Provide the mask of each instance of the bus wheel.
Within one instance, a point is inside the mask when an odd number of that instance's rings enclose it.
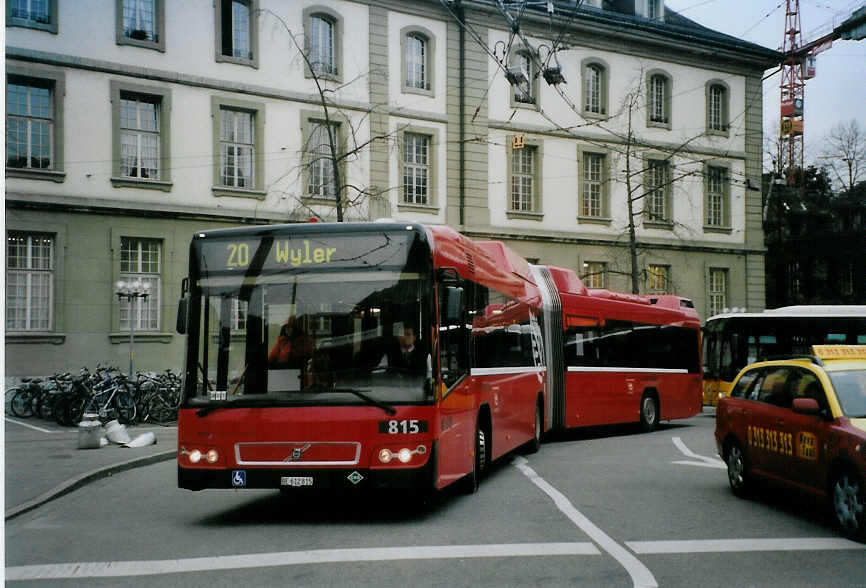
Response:
[[[747,497],[749,492],[749,483],[747,463],[743,451],[738,443],[734,440],[727,449],[726,459],[728,478],[730,486],[734,495],[743,498]]]
[[[640,408],[640,421],[643,432],[652,432],[657,426],[659,417],[658,410],[658,403],[655,396],[646,392],[641,399]]]
[[[472,494],[478,491],[481,476],[486,458],[486,440],[484,430],[476,424],[475,446],[473,466],[472,471],[461,480],[461,491],[465,494]]]
[[[526,444],[526,454],[533,454],[538,452],[540,448],[542,431],[543,425],[541,415],[541,409],[540,404],[536,404],[533,438]]]

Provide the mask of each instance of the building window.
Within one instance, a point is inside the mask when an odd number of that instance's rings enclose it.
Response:
[[[648,83],[648,99],[649,121],[651,125],[669,126],[670,120],[671,84],[669,78],[663,74],[658,73],[650,75]]]
[[[11,77],[7,80],[7,142],[6,167],[38,170],[54,168],[54,85],[49,81]]]
[[[536,167],[537,154],[535,146],[525,146],[520,149],[512,149],[511,156],[511,210],[519,212],[530,212],[534,210],[536,176],[537,172]]]
[[[16,232],[9,231],[7,235],[6,308],[6,329],[12,331],[47,331],[52,329],[54,267],[54,236],[45,234]]]
[[[728,192],[729,188],[728,181],[728,173],[727,169],[722,167],[708,166],[705,179],[706,189],[705,209],[706,209],[705,223],[707,227],[723,228],[727,226]]]
[[[310,34],[309,43],[309,59],[312,70],[317,74],[335,75],[338,73],[335,61],[335,25],[331,19],[323,15],[314,15],[310,18],[309,27]]]
[[[159,329],[160,294],[161,278],[161,241],[153,239],[142,239],[127,237],[121,237],[120,250],[120,280],[128,282],[138,281],[149,284],[149,296],[145,299],[138,299],[135,303],[135,314],[132,318],[135,330],[147,330],[154,331]],[[130,330],[131,306],[129,299],[121,298],[119,308],[120,330]]]
[[[671,175],[669,162],[665,160],[647,160],[645,191],[645,205],[647,220],[653,222],[669,223],[671,219],[670,209]]]
[[[581,187],[580,217],[601,218],[605,215],[604,188],[605,175],[604,171],[606,159],[605,154],[593,153],[583,153],[583,173]]]
[[[407,35],[405,42],[406,84],[407,88],[425,89],[429,89],[427,77],[427,59],[428,51],[426,38],[416,33]]]
[[[254,113],[247,111],[225,108],[220,108],[220,133],[219,138],[220,168],[220,185],[237,188],[251,188],[255,186],[254,167],[255,142],[254,121]]]
[[[120,110],[121,175],[125,177],[152,179],[160,179],[160,106],[157,98],[128,94],[121,92]]]
[[[237,299],[239,298],[232,298],[231,319],[231,328],[234,330],[245,330],[248,310],[248,301]]]
[[[597,115],[605,115],[607,111],[607,70],[603,65],[597,62],[584,63],[583,72],[583,110],[584,114]]]
[[[7,0],[6,25],[39,29],[57,34],[57,0]]]
[[[408,132],[404,134],[403,153],[403,181],[404,203],[429,205],[430,149],[430,136],[421,134]]]
[[[512,85],[513,92],[512,95],[513,103],[533,105],[536,103],[536,79],[534,66],[532,58],[527,52],[517,52],[512,56],[511,63],[509,70],[522,73],[522,78],[520,82]]]
[[[304,44],[308,64],[305,70],[305,77],[316,77],[339,81],[342,73],[341,63],[342,49],[341,51],[342,20],[338,13],[326,7],[316,6],[303,10]]]
[[[649,264],[647,270],[647,288],[649,292],[658,293],[669,293],[670,271],[670,266],[666,265]]]
[[[712,83],[708,85],[707,96],[707,127],[709,131],[717,133],[727,134],[728,130],[728,91],[726,87],[719,83]]]
[[[164,0],[116,0],[117,28],[117,44],[124,45],[131,45],[165,51],[165,45],[163,37],[164,25]]]
[[[661,0],[646,0],[646,15],[648,19],[657,20],[663,20],[663,5]]]
[[[216,0],[216,25],[217,61],[231,62],[258,67],[257,34],[258,0]]]
[[[603,262],[587,261],[583,263],[583,272],[580,277],[584,284],[588,288],[606,288],[606,263]]]
[[[726,269],[715,268],[711,268],[709,272],[709,317],[721,313],[728,306],[727,302],[728,294],[728,275]]]
[[[323,121],[311,121],[307,148],[308,166],[308,182],[307,193],[313,198],[335,198],[337,193],[335,170],[331,147],[331,140],[335,142],[335,151],[339,152],[338,124],[330,123],[330,134],[328,125]]]

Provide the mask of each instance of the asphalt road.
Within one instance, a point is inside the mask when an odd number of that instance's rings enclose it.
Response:
[[[728,489],[724,467],[715,454],[712,415],[708,412],[688,420],[664,425],[649,435],[625,428],[587,430],[545,443],[538,455],[515,455],[497,463],[475,496],[447,492],[422,505],[405,496],[348,498],[309,495],[285,498],[275,491],[234,490],[194,492],[177,489],[175,463],[166,462],[135,469],[96,482],[5,523],[5,579],[10,585],[43,586],[274,586],[634,586],[866,586],[866,545],[844,541],[810,499],[767,487],[754,500],[737,500]]]

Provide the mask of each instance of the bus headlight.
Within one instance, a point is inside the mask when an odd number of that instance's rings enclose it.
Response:
[[[185,456],[188,463],[194,465],[216,465],[221,459],[221,452],[216,448],[193,448],[182,446],[179,452],[180,456]]]
[[[202,457],[202,454],[200,450],[194,449],[188,454],[188,458],[191,463],[198,464]]]
[[[391,463],[395,458],[401,463],[406,464],[410,463],[415,455],[422,456],[427,453],[427,449],[425,445],[418,445],[414,450],[406,447],[400,448],[399,450],[387,448],[380,449],[378,453],[378,459],[380,463],[385,464]]]
[[[216,449],[210,449],[206,454],[206,458],[207,462],[211,464],[215,464],[219,459],[219,455]]]

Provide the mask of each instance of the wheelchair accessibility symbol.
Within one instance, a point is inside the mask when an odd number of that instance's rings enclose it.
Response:
[[[237,487],[246,487],[246,472],[242,470],[234,470],[232,474],[232,486]]]

